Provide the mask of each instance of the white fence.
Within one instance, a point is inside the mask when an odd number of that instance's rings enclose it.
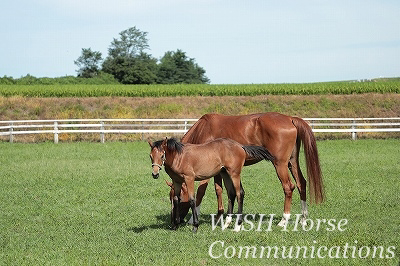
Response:
[[[105,134],[143,134],[141,135],[154,133],[165,134],[184,134],[198,119],[67,119],[65,120],[30,120],[0,121],[0,136],[9,136],[9,141],[13,142],[14,136],[18,135],[37,134],[50,134],[54,135],[54,142],[58,144],[59,134],[90,133],[98,133],[101,142],[105,143]],[[392,118],[304,118],[310,125],[315,133],[349,133],[355,141],[358,132],[399,132],[400,138],[400,117]]]

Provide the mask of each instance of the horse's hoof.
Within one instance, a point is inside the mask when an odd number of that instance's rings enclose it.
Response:
[[[193,233],[197,233],[197,231],[198,227],[194,226],[192,230]]]
[[[176,229],[177,231],[177,226],[176,225],[172,225],[170,228],[170,229],[175,231]]]
[[[235,225],[234,231],[236,232],[240,232],[242,229],[242,225]]]
[[[222,228],[222,230],[224,230],[228,228],[232,221],[232,216],[227,216],[229,217],[226,217],[225,223]]]
[[[306,222],[307,219],[303,217],[300,221],[300,224],[304,227],[308,226],[307,225],[307,220]]]
[[[287,225],[288,221],[283,218],[282,219],[278,224],[279,227],[285,227]]]

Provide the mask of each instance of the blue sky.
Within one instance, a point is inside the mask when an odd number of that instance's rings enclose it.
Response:
[[[119,32],[134,26],[148,34],[150,48],[147,52],[160,59],[166,51],[182,50],[204,68],[212,84],[236,83],[298,83],[400,76],[400,0],[357,1],[349,0],[326,1],[322,0],[273,1],[265,0],[238,1],[234,0],[116,0],[111,1],[93,0],[5,0],[0,3],[1,14],[0,19],[0,76],[12,76],[16,78],[30,74],[37,77],[55,77],[76,74],[75,60],[80,56],[82,48],[89,48],[103,53],[103,58],[107,56],[107,50],[112,40],[119,36]]]

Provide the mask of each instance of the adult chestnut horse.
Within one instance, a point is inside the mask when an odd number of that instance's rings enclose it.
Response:
[[[242,213],[244,192],[240,180],[240,174],[246,160],[260,161],[265,159],[268,160],[274,160],[273,156],[263,147],[257,146],[244,146],[230,139],[223,138],[219,138],[203,144],[183,144],[173,139],[167,139],[159,141],[153,143],[149,142],[151,149],[150,155],[152,163],[153,170],[152,174],[153,178],[158,178],[160,169],[165,165],[165,170],[172,180],[174,189],[173,206],[171,217],[172,228],[175,229],[180,222],[179,199],[183,183],[187,184],[186,185],[190,206],[192,210],[193,222],[193,231],[196,232],[198,227],[198,216],[195,208],[194,185],[194,181],[206,180],[216,175],[222,176],[229,197],[228,214],[232,214],[234,201],[236,197],[238,204],[239,221],[237,222],[238,228],[234,229],[238,231],[242,222]]]
[[[227,138],[232,139],[243,145],[255,145],[265,147],[276,158],[273,162],[278,177],[282,185],[285,197],[283,217],[278,226],[285,226],[290,218],[290,211],[292,199],[292,193],[296,186],[291,182],[288,169],[289,169],[296,183],[300,195],[302,211],[302,223],[304,223],[308,213],[306,199],[306,181],[299,166],[299,154],[301,143],[303,143],[308,177],[310,202],[314,201],[318,204],[324,200],[323,184],[317,148],[315,138],[309,125],[301,118],[289,116],[283,114],[271,112],[238,116],[228,116],[217,114],[206,114],[197,121],[182,138],[182,143],[193,143],[195,144],[204,143],[217,138]],[[218,214],[222,214],[224,211],[222,200],[222,182],[221,177],[217,175],[214,179],[216,192],[218,201]],[[196,206],[200,206],[201,201],[207,187],[209,180],[204,180],[199,185],[196,198]],[[246,161],[246,166],[255,162]]]

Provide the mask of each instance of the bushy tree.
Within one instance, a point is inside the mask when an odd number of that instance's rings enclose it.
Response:
[[[148,84],[159,83],[163,84],[184,83],[209,83],[209,79],[205,75],[205,70],[197,64],[193,58],[188,58],[185,52],[179,49],[175,52],[171,51],[165,53],[158,64],[159,61],[146,52],[149,48],[147,36],[148,33],[141,31],[135,27],[132,27],[119,33],[119,38],[114,38],[110,45],[107,58],[103,61],[101,71],[111,75],[119,82],[125,84]],[[92,77],[100,74],[100,70],[99,65],[101,61],[101,53],[94,52],[90,48],[86,49],[82,49],[82,54],[75,63],[79,68],[78,73],[78,77]]]
[[[0,84],[5,84],[9,85],[14,84],[16,83],[14,79],[12,78],[14,77],[4,75],[3,78],[0,78]]]
[[[80,57],[75,61],[73,62],[80,68],[76,71],[78,72],[78,77],[89,78],[90,78],[94,77],[98,75],[100,71],[100,65],[102,60],[102,56],[101,52],[96,51],[92,51],[91,48],[82,48],[82,53]]]
[[[114,58],[122,57],[127,58],[133,58],[141,55],[144,51],[149,49],[148,41],[147,36],[148,32],[143,32],[135,27],[132,27],[119,33],[120,37],[119,39],[114,38],[108,50],[109,52],[109,57]]]
[[[197,64],[193,58],[188,58],[182,50],[178,49],[176,52],[170,51],[166,52],[161,59],[158,67],[158,71],[157,75],[158,79],[158,83],[165,84],[185,83],[190,84],[209,83],[209,79],[205,75],[205,70]]]
[[[120,56],[113,58],[108,57],[103,64],[103,70],[104,72],[113,74],[114,78],[121,83],[126,84],[151,84],[155,83],[157,78],[156,74],[157,68],[157,60],[149,55],[144,53],[143,53],[138,56],[134,57],[124,57]]]
[[[120,82],[126,84],[149,84],[156,83],[157,60],[143,51],[149,48],[147,36],[147,32],[143,32],[134,27],[132,27],[119,33],[120,37],[121,38],[113,40],[109,48],[109,54],[103,64],[103,71],[111,74]]]

